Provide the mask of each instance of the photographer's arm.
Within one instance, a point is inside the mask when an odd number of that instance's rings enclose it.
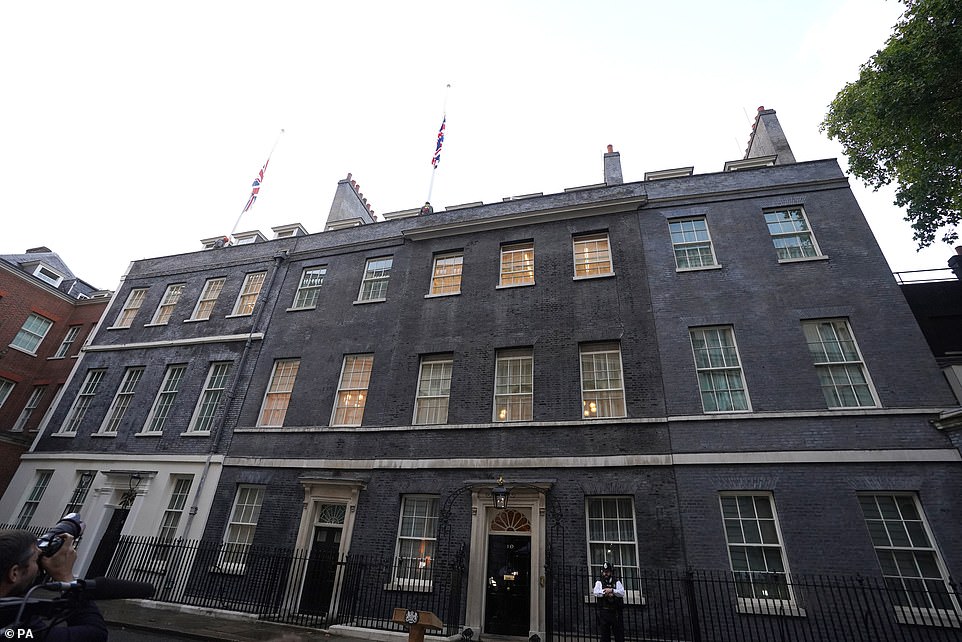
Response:
[[[94,602],[81,598],[76,608],[72,610],[65,620],[66,626],[58,626],[51,628],[44,639],[48,642],[105,642],[108,637],[108,631],[102,615]],[[71,582],[74,578],[73,566],[78,556],[73,545],[74,538],[68,534],[63,535],[64,543],[54,555],[48,558],[41,558],[40,565],[55,582]]]

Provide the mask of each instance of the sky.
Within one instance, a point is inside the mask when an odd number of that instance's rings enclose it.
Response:
[[[447,136],[431,194],[434,209],[603,182],[603,155],[609,143],[620,153],[625,182],[642,180],[644,172],[693,165],[696,173],[720,172],[725,161],[742,158],[758,106],[775,109],[797,161],[837,158],[846,169],[840,146],[817,130],[830,101],[889,36],[904,7],[893,0],[691,0],[687,2],[526,0],[482,3],[356,0],[352,2],[152,1],[7,2],[0,12],[0,59],[4,60],[0,109],[0,254],[46,245],[60,255],[76,275],[101,289],[116,289],[131,260],[200,250],[200,239],[231,233],[250,195],[251,182],[270,153],[271,160],[256,204],[240,219],[236,231],[260,230],[270,238],[271,227],[299,222],[310,232],[322,232],[338,181],[351,173],[377,215],[421,206],[428,196],[436,134],[446,112]],[[919,253],[890,190],[873,193],[852,177],[851,185],[893,271],[942,268],[954,251],[942,242]]]

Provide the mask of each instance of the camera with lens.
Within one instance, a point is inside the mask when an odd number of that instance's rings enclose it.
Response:
[[[40,550],[41,555],[45,557],[50,557],[54,555],[59,551],[65,540],[60,536],[63,534],[68,534],[73,536],[75,540],[80,538],[86,526],[78,513],[70,513],[62,518],[58,523],[47,532],[40,536],[37,541],[37,546]]]

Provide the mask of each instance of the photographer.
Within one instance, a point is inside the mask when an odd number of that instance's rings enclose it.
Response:
[[[50,557],[42,556],[35,537],[25,530],[1,530],[0,535],[0,598],[24,596],[34,583],[40,570],[46,571],[52,581],[69,582],[74,579],[73,568],[77,555],[73,545],[74,536],[64,533],[59,535],[64,544]],[[108,631],[102,615],[94,603],[85,599],[77,599],[65,613],[65,623],[51,628],[43,635],[48,623],[28,620],[27,627],[35,631],[36,638],[53,642],[99,642],[107,639]],[[0,623],[3,627],[9,623]]]

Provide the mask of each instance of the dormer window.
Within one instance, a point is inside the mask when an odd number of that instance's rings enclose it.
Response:
[[[55,271],[48,267],[40,263],[34,270],[33,275],[42,280],[55,287],[58,287],[63,280],[63,277]]]

